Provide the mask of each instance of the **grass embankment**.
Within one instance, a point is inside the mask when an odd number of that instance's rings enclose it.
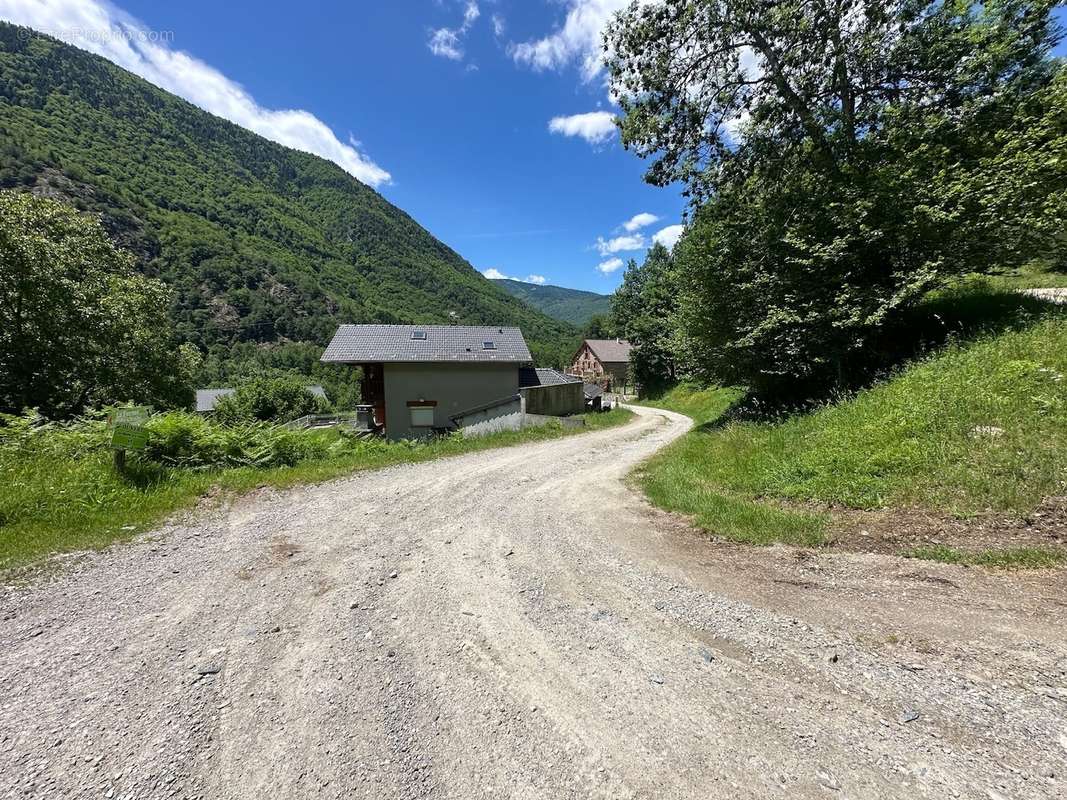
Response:
[[[694,516],[697,524],[720,536],[749,543],[783,542],[814,547],[826,543],[830,515],[796,508],[807,503],[863,509],[918,507],[963,518],[984,511],[1027,512],[1046,497],[1065,494],[1067,474],[1067,314],[1051,308],[1044,317],[1014,329],[954,345],[845,400],[774,422],[726,422],[722,416],[740,393],[735,390],[678,388],[651,404],[692,415],[698,427],[642,467],[638,477],[652,501],[665,508]],[[941,560],[1007,566],[1045,565],[1063,556],[1055,550],[979,556],[945,548],[926,548],[912,555]]]
[[[220,426],[208,426],[194,435],[209,441],[192,444],[193,436],[179,414],[179,425],[170,425],[169,415],[152,420],[156,428],[146,456],[130,456],[126,475],[115,473],[102,422],[80,422],[73,426],[45,426],[0,436],[0,570],[23,565],[52,553],[102,547],[142,531],[174,512],[191,506],[209,491],[236,494],[264,486],[281,487],[318,482],[356,472],[551,439],[622,424],[631,418],[631,412],[618,408],[610,412],[584,415],[585,427],[563,427],[560,423],[469,439],[454,435],[423,443],[364,441],[342,437],[335,430],[291,432],[260,428],[263,442],[247,443],[255,426],[229,434]],[[222,463],[278,463],[285,466],[210,466]]]

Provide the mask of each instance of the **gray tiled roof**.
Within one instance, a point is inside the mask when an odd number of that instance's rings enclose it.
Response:
[[[631,345],[628,341],[615,339],[603,340],[589,339],[585,341],[601,363],[611,363],[628,362],[630,358]]]
[[[408,325],[371,324],[367,325],[341,325],[320,360],[325,362],[352,363],[425,362],[488,362],[525,363],[533,360],[519,328],[512,327]],[[413,339],[411,334],[416,331],[426,332],[425,339]],[[495,349],[484,349],[483,342],[494,342]]]
[[[568,375],[551,368],[541,368],[525,367],[520,369],[519,378],[520,388],[539,386],[548,386],[574,382],[579,382],[580,378]]]
[[[218,388],[216,389],[200,389],[196,390],[196,403],[195,407],[197,412],[204,412],[213,411],[217,403],[220,398],[232,394],[235,390],[232,388]],[[310,385],[306,387],[308,392],[314,396],[326,399],[325,389],[318,385]]]

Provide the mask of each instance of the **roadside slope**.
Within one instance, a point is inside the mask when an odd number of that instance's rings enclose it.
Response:
[[[46,585],[6,590],[0,603],[0,795],[35,796],[83,791],[218,797],[573,797],[738,798],[856,796],[1056,797],[1067,769],[1067,729],[1063,722],[1067,644],[1060,619],[1067,588],[1059,571],[1013,579],[972,570],[879,557],[805,555],[784,547],[754,550],[711,542],[645,503],[622,482],[632,466],[684,433],[690,422],[679,415],[642,409],[635,424],[582,436],[407,466],[241,500],[228,509],[203,511],[143,541],[89,556]]]

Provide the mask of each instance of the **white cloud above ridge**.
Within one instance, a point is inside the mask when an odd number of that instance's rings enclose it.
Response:
[[[626,231],[632,233],[657,222],[661,219],[657,216],[647,212],[643,212],[635,215],[621,226]]]
[[[150,30],[134,18],[112,5],[101,0],[0,0],[0,18],[31,28],[103,57],[199,107],[280,144],[330,160],[354,177],[372,186],[390,183],[391,175],[366,155],[350,135],[347,143],[341,141],[326,124],[304,109],[265,109],[241,86],[210,65],[184,52],[171,49],[167,43],[173,39],[171,32]]]
[[[559,29],[543,38],[513,45],[509,49],[509,53],[516,62],[530,67],[536,71],[559,69],[571,63],[578,63],[583,79],[588,82],[597,77],[603,69],[603,54],[601,48],[601,41],[603,30],[613,14],[629,5],[629,0],[568,0],[569,9],[563,24]]]
[[[646,247],[647,243],[643,235],[639,234],[631,234],[615,237],[607,240],[602,237],[598,237],[595,247],[601,256],[605,256],[619,252],[638,250]]]
[[[491,280],[510,280],[539,285],[544,285],[547,281],[546,277],[538,274],[530,274],[524,278],[508,276],[495,268],[488,268],[482,272],[483,276]]]
[[[673,248],[684,232],[684,225],[678,224],[665,227],[652,236],[653,241],[660,244],[669,249]]]
[[[559,134],[569,137],[579,137],[591,144],[602,144],[616,134],[615,117],[612,113],[605,111],[597,111],[567,116],[558,116],[551,119],[548,126],[550,132]]]
[[[598,264],[597,270],[606,275],[616,271],[624,266],[624,261],[618,257],[613,257]]]

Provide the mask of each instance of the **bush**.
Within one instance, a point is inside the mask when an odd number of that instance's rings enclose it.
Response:
[[[285,422],[310,414],[322,413],[328,409],[328,404],[325,400],[310,393],[304,380],[295,376],[284,376],[272,377],[260,376],[248,380],[239,385],[233,394],[220,398],[215,408],[215,416],[219,421],[231,424],[249,420]]]

